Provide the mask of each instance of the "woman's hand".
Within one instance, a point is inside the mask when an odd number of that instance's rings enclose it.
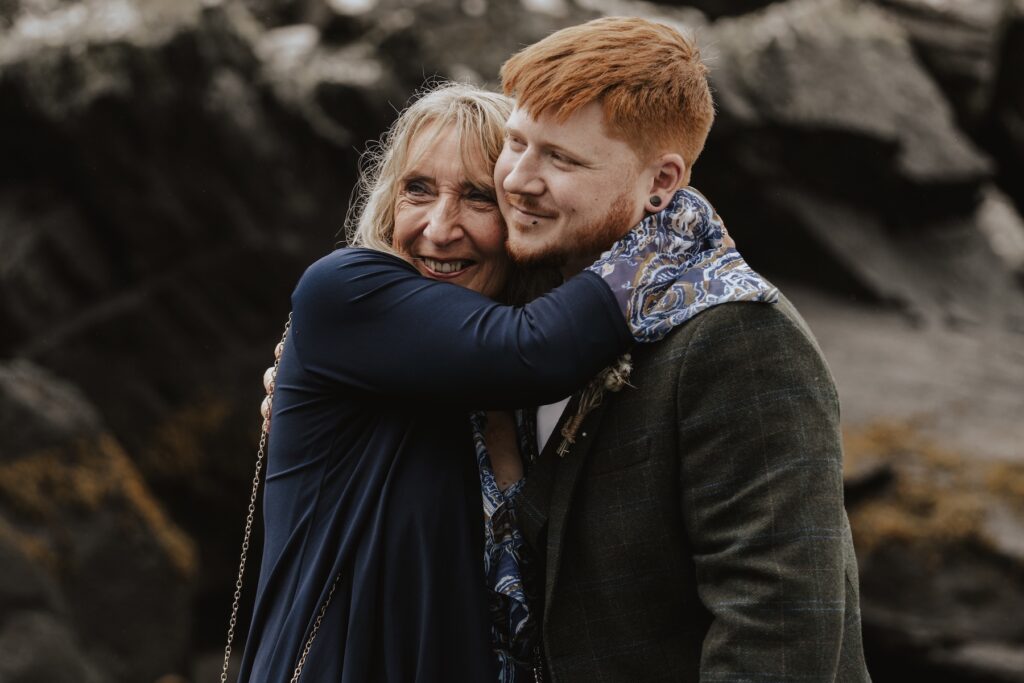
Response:
[[[267,393],[261,404],[260,411],[264,420],[263,429],[269,432],[270,426],[272,395],[275,387],[276,369],[276,365],[271,365],[266,370],[263,377],[264,386]],[[275,351],[276,355],[279,352]]]

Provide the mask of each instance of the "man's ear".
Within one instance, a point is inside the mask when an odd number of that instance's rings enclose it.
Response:
[[[685,183],[688,175],[686,164],[681,155],[674,153],[664,153],[655,158],[649,165],[647,170],[651,179],[644,208],[651,213],[659,211],[665,207],[671,199],[677,189]]]

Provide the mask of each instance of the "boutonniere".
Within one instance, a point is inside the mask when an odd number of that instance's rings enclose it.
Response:
[[[601,404],[606,391],[618,392],[625,386],[631,386],[628,381],[632,368],[631,355],[627,352],[614,363],[600,372],[583,390],[574,415],[565,422],[560,432],[563,439],[556,452],[560,457],[564,457],[576,440],[576,435],[586,416],[592,410]]]

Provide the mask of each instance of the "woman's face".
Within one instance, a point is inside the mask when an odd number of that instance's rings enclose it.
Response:
[[[408,166],[400,178],[394,210],[393,246],[426,277],[451,282],[495,298],[503,289],[510,271],[510,262],[505,250],[505,227],[496,202],[491,168],[482,153],[466,154],[471,163],[464,163],[455,129],[448,127],[434,135],[436,129],[428,128],[410,142]]]

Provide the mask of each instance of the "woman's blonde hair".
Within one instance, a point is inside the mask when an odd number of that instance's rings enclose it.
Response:
[[[394,207],[399,191],[402,176],[416,160],[410,158],[411,142],[428,130],[431,136],[427,145],[418,145],[419,150],[429,149],[429,143],[450,127],[455,130],[462,162],[468,168],[485,162],[488,175],[492,170],[503,145],[505,123],[512,110],[512,100],[506,96],[463,83],[440,82],[428,85],[402,113],[380,140],[369,147],[361,159],[360,175],[345,223],[348,244],[393,253]]]

